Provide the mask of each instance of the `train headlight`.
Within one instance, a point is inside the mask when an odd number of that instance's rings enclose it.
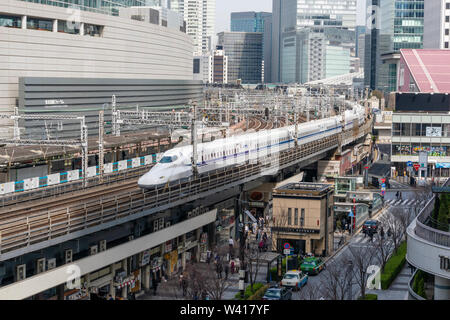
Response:
[[[161,180],[165,178],[165,176],[161,176],[159,179]]]

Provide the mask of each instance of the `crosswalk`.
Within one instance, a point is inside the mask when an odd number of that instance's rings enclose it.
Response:
[[[412,188],[409,185],[402,183],[399,182],[394,180],[390,180],[389,182],[390,184],[390,188],[393,189],[407,189]]]
[[[400,206],[411,207],[418,206],[420,207],[425,205],[427,201],[428,200],[422,200],[416,199],[412,198],[414,199],[390,199],[385,201],[386,206],[393,207]]]
[[[379,234],[374,235],[374,239],[372,240],[371,239],[369,236],[365,236],[362,232],[353,237],[350,243],[353,246],[363,245],[367,245],[372,241],[372,242],[376,242],[379,241],[378,236],[379,238]],[[393,240],[389,239],[385,234],[385,241],[390,242]]]

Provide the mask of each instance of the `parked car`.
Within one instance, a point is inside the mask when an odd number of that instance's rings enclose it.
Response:
[[[308,279],[308,275],[304,274],[302,271],[296,270],[291,270],[286,273],[281,281],[281,285],[285,287],[292,288],[292,289],[297,291],[298,290],[302,287],[307,284]]]
[[[321,258],[317,257],[306,257],[300,267],[301,271],[309,275],[314,274],[318,275],[317,274],[322,271],[325,267],[325,263],[324,262]]]
[[[362,232],[364,233],[373,232],[371,233],[376,233],[378,232],[378,228],[380,224],[379,221],[373,220],[368,220],[366,221],[365,221],[362,228]]]
[[[292,296],[292,292],[291,290],[284,287],[270,287],[262,298],[262,300],[291,300]]]

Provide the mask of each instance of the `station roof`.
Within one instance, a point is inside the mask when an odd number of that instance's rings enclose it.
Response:
[[[414,80],[421,92],[426,93],[432,93],[430,92],[439,93],[450,92],[450,79],[448,76],[450,73],[450,50],[424,49],[401,49],[400,52],[407,65]]]
[[[81,147],[75,147],[43,146],[35,145],[28,146],[10,146],[0,147],[0,165],[6,165],[9,163],[29,162],[34,160],[45,159],[66,154],[76,154],[81,152]],[[132,133],[125,133],[118,137],[105,135],[104,140],[104,148],[107,149],[135,144],[147,141],[155,141],[159,139],[169,138],[167,133],[160,133],[153,129]],[[93,137],[88,140],[89,150],[98,150],[98,137]]]

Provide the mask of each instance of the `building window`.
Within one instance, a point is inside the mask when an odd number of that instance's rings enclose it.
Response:
[[[80,24],[75,22],[70,21],[58,20],[58,32],[72,34],[79,34],[80,32]]]
[[[445,29],[445,35],[449,35],[450,33],[449,34],[449,29]]]
[[[294,219],[294,225],[296,225],[297,227],[298,223],[298,208],[295,208]]]
[[[292,209],[290,208],[288,208],[288,225],[291,225],[292,223]]]
[[[450,16],[446,16],[445,20],[446,22],[450,22]]]
[[[44,31],[53,31],[53,22],[52,20],[37,18],[28,17],[27,20],[27,29],[41,30]]]
[[[90,24],[85,24],[84,27],[84,35],[89,35],[95,37],[102,37],[103,33],[103,26],[94,25]]]
[[[449,42],[445,42],[445,48],[449,48]]]
[[[0,15],[0,27],[6,27],[17,28],[21,28],[22,25],[21,18],[22,17],[14,16]]]
[[[304,226],[305,222],[305,210],[303,207],[301,210],[300,225],[302,227]]]

